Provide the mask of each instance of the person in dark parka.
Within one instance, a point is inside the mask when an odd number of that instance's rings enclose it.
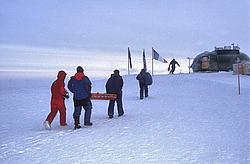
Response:
[[[136,76],[136,78],[139,82],[140,92],[140,99],[143,99],[143,94],[145,91],[145,97],[148,97],[148,85],[146,85],[146,70],[144,69],[142,69],[140,73]]]
[[[168,71],[170,70],[170,71],[169,75],[170,74],[174,74],[175,69],[175,65],[178,65],[180,67],[179,63],[174,59],[169,63]],[[170,69],[170,65],[171,67],[171,71]]]
[[[122,96],[123,80],[121,75],[120,77],[119,70],[114,70],[114,72],[111,76],[106,83],[105,88],[106,86],[106,92],[110,94],[117,94],[117,98],[114,100],[110,100],[109,103],[108,110],[108,114],[109,118],[113,118],[114,112],[114,110],[115,100],[117,104],[118,113],[118,117],[122,116],[124,113],[122,102]]]
[[[92,124],[90,121],[92,109],[92,104],[90,99],[91,97],[91,82],[87,76],[85,76],[83,72],[84,72],[83,68],[80,66],[77,67],[77,73],[74,75],[76,76],[72,76],[68,83],[68,88],[74,95],[73,94],[74,108],[74,112],[73,114],[75,129],[77,129],[81,128],[79,120],[81,114],[82,106],[85,111],[84,120],[84,125],[87,126],[91,126]]]

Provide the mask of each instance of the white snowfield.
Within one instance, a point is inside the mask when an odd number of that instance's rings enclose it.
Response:
[[[0,130],[0,164],[28,164],[41,163],[50,164],[54,163],[63,164],[79,163],[84,164],[144,164],[148,163],[157,164],[244,164],[250,163],[249,156],[249,104],[250,76],[241,76],[241,95],[238,95],[237,86],[237,76],[228,71],[218,73],[201,73],[166,75],[155,75],[153,85],[149,87],[149,97],[143,100],[139,100],[139,87],[134,75],[124,76],[123,103],[125,115],[118,118],[115,105],[116,116],[112,119],[108,119],[107,112],[108,101],[92,101],[93,105],[92,118],[93,126],[73,130],[73,103],[71,94],[70,99],[66,100],[68,125],[65,129],[59,126],[59,112],[52,124],[52,130],[45,130],[43,123],[50,111],[50,85],[56,78],[43,79],[28,77],[22,78],[8,77],[0,79],[0,117],[1,121]],[[93,84],[93,92],[105,92],[105,84],[107,79],[95,80],[90,78]],[[70,75],[65,79],[67,84]]]

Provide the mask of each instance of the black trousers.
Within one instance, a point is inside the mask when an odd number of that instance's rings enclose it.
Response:
[[[84,123],[89,123],[91,118],[92,108],[92,103],[90,99],[91,98],[88,98],[80,100],[73,99],[74,101],[74,111],[73,116],[74,118],[78,117],[78,118],[80,117],[82,108],[85,110],[84,117]]]
[[[118,95],[117,99],[113,100],[110,100],[109,103],[108,110],[108,114],[109,116],[113,116],[114,114],[114,110],[115,102],[117,103],[118,115],[123,115],[124,113],[122,102],[122,94],[121,94],[119,95]]]
[[[145,93],[145,97],[148,97],[148,86],[146,85],[142,86],[140,86],[140,99],[144,99],[143,98],[144,93],[143,95],[144,91]]]

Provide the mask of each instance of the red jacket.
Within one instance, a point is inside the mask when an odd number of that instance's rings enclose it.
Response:
[[[57,80],[54,81],[51,87],[51,93],[52,95],[51,100],[62,100],[63,102],[65,95],[66,97],[67,92],[64,87],[65,87],[64,81],[66,76],[66,73],[63,71],[59,71],[58,73]]]

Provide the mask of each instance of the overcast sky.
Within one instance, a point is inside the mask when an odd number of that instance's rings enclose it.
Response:
[[[0,43],[5,44],[29,46],[77,48],[87,50],[116,51],[120,52],[125,50],[129,47],[136,50],[140,50],[143,48],[150,49],[154,47],[163,54],[168,54],[179,56],[185,56],[189,53],[199,53],[199,51],[212,50],[214,46],[222,46],[234,43],[239,44],[243,52],[249,53],[249,0],[158,0],[74,0],[0,0]]]

